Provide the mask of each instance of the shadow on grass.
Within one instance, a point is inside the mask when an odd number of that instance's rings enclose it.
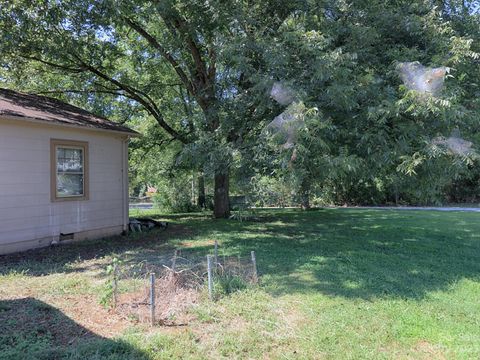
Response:
[[[88,359],[93,358],[126,359],[148,359],[147,355],[123,341],[116,341],[102,337],[81,326],[54,307],[33,298],[23,298],[12,300],[0,300],[0,358],[5,360],[10,359],[43,359],[47,360],[60,359]]]
[[[167,241],[178,237],[187,236],[192,232],[182,225],[172,225],[167,230],[161,229],[138,233],[134,233],[127,236],[117,236],[108,238],[84,241],[31,250],[19,253],[4,255],[0,255],[0,276],[12,273],[23,273],[30,276],[46,275],[54,273],[65,273],[96,269],[105,267],[101,260],[123,254],[131,254],[145,260],[149,258],[149,252],[153,257],[168,248]]]
[[[264,278],[264,284],[268,291],[275,295],[298,293],[319,293],[350,298],[371,299],[381,297],[412,298],[423,298],[429,292],[448,289],[454,283],[462,279],[480,280],[480,215],[472,213],[406,212],[369,210],[340,210],[307,213],[295,212],[279,217],[278,221],[260,226],[253,224],[245,225],[241,231],[230,233],[223,246],[233,248],[244,254],[256,250],[259,270]],[[255,236],[245,236],[257,229]]]
[[[263,286],[273,295],[300,293],[321,293],[333,296],[368,299],[393,297],[419,299],[434,291],[447,289],[461,279],[480,280],[480,214],[474,213],[426,211],[343,209],[331,209],[307,212],[296,210],[287,210],[259,212],[261,222],[243,222],[223,220],[192,221],[197,233],[197,239],[189,242],[189,249],[202,256],[212,251],[212,244],[205,244],[205,239],[217,239],[220,244],[220,254],[248,256],[251,250],[256,250],[258,269],[263,278]]]
[[[121,238],[61,247],[57,249],[34,252],[28,255],[19,255],[21,260],[19,264],[14,257],[0,257],[0,274],[6,274],[14,269],[29,269],[28,274],[34,274],[69,271],[71,262],[115,254],[120,254],[130,262],[151,261],[163,261],[170,256],[172,247],[186,247],[188,251],[200,257],[212,252],[214,239],[220,242],[220,254],[248,256],[251,250],[256,250],[258,267],[265,289],[275,295],[302,293],[321,293],[333,296],[368,299],[380,297],[421,298],[430,292],[447,289],[458,280],[465,279],[480,280],[480,214],[455,212],[336,209],[307,212],[297,210],[259,211],[260,222],[241,222],[229,220],[211,220],[203,214],[175,215],[161,218],[174,221],[174,226],[166,232],[149,234],[140,238]],[[79,266],[71,271],[79,271]]]

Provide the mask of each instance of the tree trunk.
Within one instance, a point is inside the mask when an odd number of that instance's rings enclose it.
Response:
[[[201,209],[205,209],[206,208],[206,204],[205,185],[205,180],[204,175],[203,173],[199,173],[198,180],[198,205]]]
[[[229,176],[228,172],[216,173],[215,176],[214,203],[214,218],[228,218],[230,215],[229,190]]]
[[[301,187],[301,207],[303,210],[307,210],[311,208],[309,200],[310,190],[310,184],[305,181],[303,181]]]

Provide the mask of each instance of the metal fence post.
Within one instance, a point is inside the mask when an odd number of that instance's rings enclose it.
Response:
[[[156,274],[152,273],[150,275],[150,292],[151,320],[151,325],[154,326],[155,322],[155,275]]]
[[[253,280],[256,284],[258,282],[258,278],[257,267],[255,253],[254,251],[251,251],[251,257],[253,269]]]
[[[175,249],[173,258],[172,263],[172,271],[175,272],[176,263],[177,257],[177,249],[176,251]]]
[[[207,255],[207,264],[208,282],[208,286],[209,298],[212,299],[213,297],[213,282],[212,269],[211,260],[212,260],[210,255]]]
[[[118,285],[117,272],[118,272],[116,263],[115,265],[114,263],[113,270],[113,285],[112,283],[113,289],[113,306],[115,310],[117,308],[118,298],[117,296],[118,290],[117,291]]]

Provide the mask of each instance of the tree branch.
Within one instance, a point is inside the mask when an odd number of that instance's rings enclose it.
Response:
[[[209,49],[209,53],[210,63],[208,68],[207,75],[208,77],[211,82],[215,82],[216,74],[216,52],[212,45],[212,47]]]
[[[101,90],[104,92],[127,97],[141,104],[156,120],[159,125],[170,135],[183,143],[187,143],[186,137],[173,129],[164,119],[164,118],[153,99],[144,92],[136,89],[131,86],[122,83],[107,75],[98,69],[80,59],[77,55],[73,54],[81,67],[72,67],[55,63],[36,57],[24,57],[25,59],[39,62],[52,67],[62,69],[73,73],[84,72],[88,71],[97,76],[105,81],[115,85],[118,89],[111,89]],[[122,93],[118,93],[118,91],[122,91]]]
[[[164,118],[154,101],[145,93],[130,86],[122,83],[115,79],[105,74],[98,69],[84,62],[80,59],[78,59],[84,67],[94,74],[108,82],[112,83],[120,89],[129,94],[132,99],[140,103],[156,120],[159,125],[169,134],[176,139],[183,143],[187,143],[187,139],[181,134],[174,130],[170,125],[165,122]],[[141,97],[144,96],[145,98]]]
[[[143,153],[141,156],[141,162],[143,162],[143,161],[150,152],[152,150],[156,147],[162,147],[170,144],[177,139],[173,138],[169,138],[171,139],[165,139],[158,141],[156,141],[145,147],[144,145],[143,149]]]
[[[195,95],[195,89],[192,83],[186,74],[183,70],[178,62],[158,41],[141,26],[127,17],[124,17],[125,22],[140,35],[153,47],[159,51],[160,55],[166,59],[172,66],[176,72],[182,82],[189,92],[193,95]]]
[[[189,32],[187,27],[184,21],[177,17],[173,22],[173,27],[179,31],[184,37],[193,59],[197,72],[199,79],[204,83],[208,82],[207,75],[207,68],[206,64],[203,59],[199,48],[197,44]]]
[[[76,68],[50,62],[37,57],[20,55],[20,57],[24,58],[24,59],[32,61],[36,61],[54,68],[61,69],[69,72],[76,73],[85,72],[86,70],[87,69],[80,68]]]
[[[107,90],[92,90],[94,89],[86,90],[68,89],[64,89],[62,90],[42,91],[36,92],[33,94],[40,95],[56,94],[73,93],[85,94],[92,93],[102,93],[125,97],[133,99],[128,94]]]

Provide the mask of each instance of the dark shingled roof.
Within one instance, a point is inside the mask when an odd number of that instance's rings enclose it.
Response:
[[[11,116],[42,121],[48,123],[70,125],[96,129],[100,129],[127,133],[133,135],[138,135],[138,133],[132,130],[127,127],[93,114],[87,111],[59,100],[43,96],[22,93],[7,89],[0,88],[0,117],[5,116]]]

